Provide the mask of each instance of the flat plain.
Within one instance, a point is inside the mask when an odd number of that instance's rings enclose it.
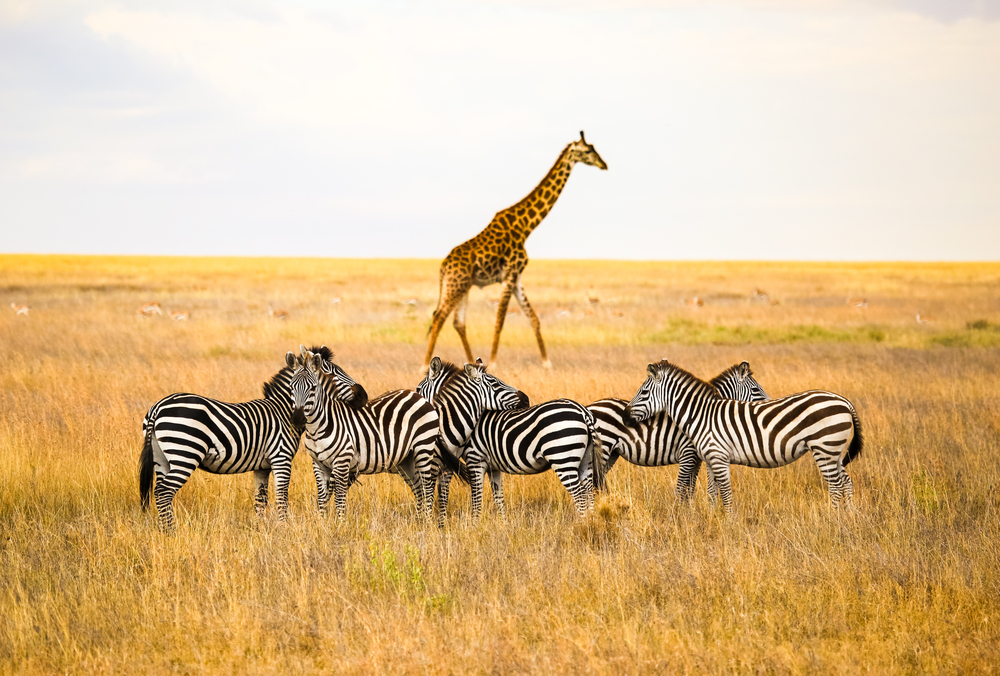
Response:
[[[735,515],[727,516],[706,501],[703,474],[691,505],[674,499],[677,467],[647,469],[617,464],[591,516],[576,518],[569,497],[552,475],[506,478],[507,520],[499,520],[489,502],[480,521],[468,517],[468,488],[455,485],[445,529],[421,522],[399,476],[369,476],[351,490],[344,522],[315,513],[315,487],[304,451],[295,459],[289,523],[252,513],[252,477],[196,474],[177,496],[178,532],[167,537],[139,507],[137,477],[141,417],[151,404],[172,391],[191,391],[227,401],[248,401],[301,343],[331,345],[340,364],[372,393],[416,386],[437,291],[437,261],[0,256],[0,673],[570,673],[997,673],[1000,653],[1000,264],[637,263],[533,260],[524,287],[539,313],[555,369],[542,370],[526,319],[509,315],[495,373],[537,401],[566,396],[585,404],[607,395],[630,398],[644,379],[646,363],[665,357],[706,378],[745,359],[772,397],[818,387],[841,393],[856,403],[867,439],[862,457],[848,468],[857,489],[853,509],[833,510],[811,457],[776,471],[734,468]],[[498,286],[472,292],[468,322],[473,347],[488,357]],[[455,331],[446,324],[437,353],[448,360],[463,360]],[[165,313],[144,319],[135,310],[155,300]],[[9,303],[29,305],[29,315],[16,315]]]

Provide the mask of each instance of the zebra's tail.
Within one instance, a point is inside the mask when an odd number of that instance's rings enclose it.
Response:
[[[148,511],[150,491],[153,483],[154,473],[154,465],[152,443],[152,423],[144,431],[144,440],[142,449],[139,460],[139,483],[141,507],[143,512]]]
[[[854,435],[844,460],[843,465],[846,466],[856,458],[861,455],[864,443],[861,425],[860,421],[856,412],[852,405],[851,409],[853,422]]]
[[[445,447],[445,445],[439,442],[438,445],[439,455],[444,463],[445,468],[457,475],[462,482],[468,485],[471,484],[470,476],[468,468],[459,458],[452,454],[450,450]]]
[[[588,414],[585,416],[592,449],[592,459],[593,481],[595,491],[602,491],[605,487],[605,481],[606,469],[604,459],[604,449],[602,440],[595,427],[595,419],[591,411],[584,409]]]

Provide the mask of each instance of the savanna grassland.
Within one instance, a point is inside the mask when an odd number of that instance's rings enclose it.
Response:
[[[714,673],[997,673],[1000,652],[1000,265],[531,262],[524,285],[540,316],[555,368],[542,370],[525,317],[509,316],[496,373],[538,402],[565,395],[586,404],[609,394],[629,398],[644,379],[646,363],[665,356],[706,378],[745,358],[772,397],[816,387],[840,392],[856,403],[867,437],[863,456],[849,467],[856,489],[854,509],[833,511],[812,459],[773,471],[734,468],[735,516],[709,507],[702,476],[692,505],[674,500],[675,468],[641,469],[618,462],[592,516],[580,520],[553,475],[506,478],[507,521],[487,506],[481,521],[468,518],[469,489],[454,484],[450,519],[444,531],[420,521],[401,478],[375,475],[351,489],[345,522],[315,514],[315,487],[306,454],[296,457],[289,523],[253,516],[251,474],[225,478],[197,472],[177,496],[178,532],[165,537],[139,508],[137,478],[141,417],[153,402],[173,391],[191,391],[229,401],[251,400],[299,343],[332,345],[339,363],[372,393],[417,385],[430,312],[437,298],[437,261],[201,259],[1,256],[0,272],[0,673]],[[468,320],[472,345],[487,357],[498,287],[473,291]],[[188,321],[137,317],[135,308],[151,300],[191,315]],[[446,325],[437,353],[454,361],[462,358],[456,333]],[[31,306],[29,316],[15,316],[10,302]],[[285,322],[270,317],[267,306],[289,313]],[[852,307],[848,298],[867,298],[867,307]]]

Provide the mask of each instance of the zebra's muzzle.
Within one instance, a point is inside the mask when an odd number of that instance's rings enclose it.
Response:
[[[517,409],[525,409],[530,406],[530,402],[528,397],[523,391],[518,391],[518,398]]]
[[[292,412],[291,420],[292,424],[298,427],[304,426],[306,422],[306,419],[303,408],[294,408]]]

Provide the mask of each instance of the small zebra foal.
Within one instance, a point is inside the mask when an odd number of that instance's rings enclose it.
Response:
[[[344,401],[337,388],[336,378],[323,370],[319,356],[301,347],[302,355],[298,361],[289,353],[289,360],[297,365],[290,384],[295,415],[301,415],[305,425],[305,446],[314,462],[314,470],[323,477],[319,484],[332,483],[337,516],[342,519],[345,515],[347,492],[353,476],[393,471],[401,474],[414,494],[419,512],[429,517],[433,507],[433,487],[437,474],[438,415],[430,403],[416,392],[405,390],[391,391],[363,404],[360,400]],[[320,492],[320,509],[324,512],[329,495]]]
[[[827,484],[832,503],[836,506],[853,495],[853,483],[843,468],[861,454],[863,446],[861,425],[853,405],[844,397],[830,392],[815,390],[763,402],[745,402],[725,399],[709,384],[677,366],[663,360],[648,366],[648,377],[625,410],[625,414],[640,422],[662,411],[666,412],[693,442],[716,482],[713,493],[720,493],[726,512],[732,511],[730,464],[769,468],[787,465],[810,450]]]
[[[609,398],[597,401],[587,407],[595,417],[597,431],[601,436],[604,449],[605,474],[610,471],[619,457],[635,465],[652,467],[680,464],[675,495],[686,500],[693,496],[697,477],[702,462],[692,441],[663,410],[640,423],[625,417],[624,412],[628,402],[622,399]],[[727,369],[709,382],[723,398],[745,401],[765,401],[769,396],[754,378],[748,362],[744,361]],[[714,480],[712,472],[707,472],[709,494],[713,493]]]

